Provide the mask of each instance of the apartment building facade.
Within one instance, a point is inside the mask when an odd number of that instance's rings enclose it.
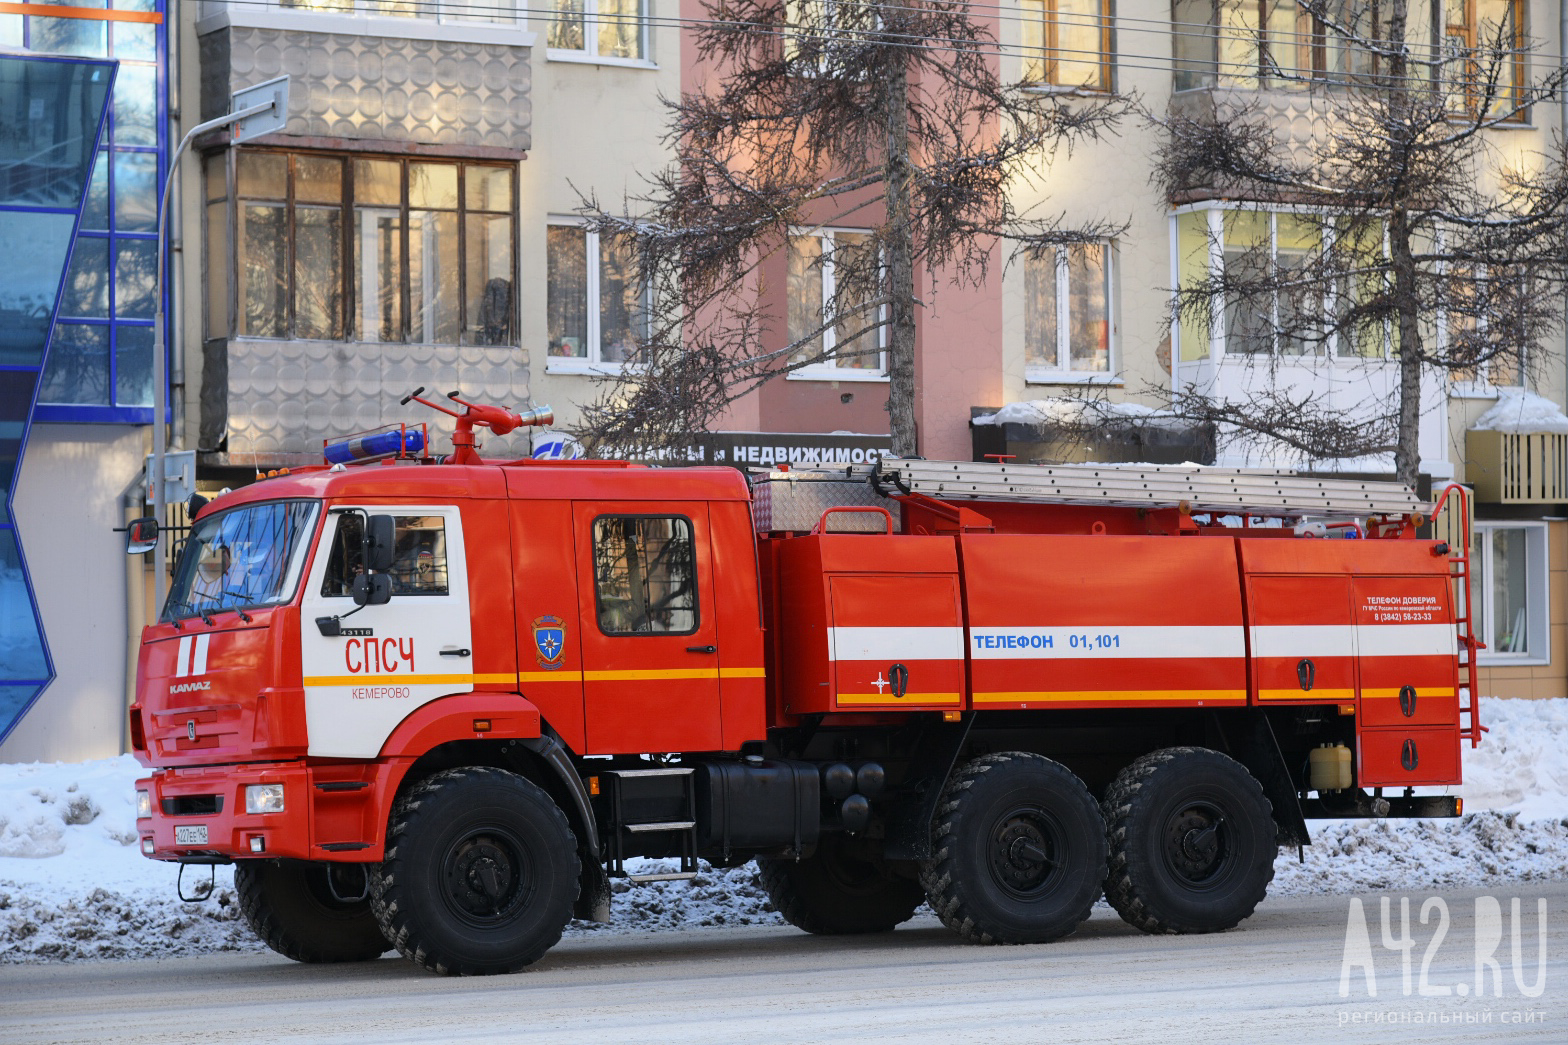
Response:
[[[131,0],[159,18],[151,44],[108,23],[103,48],[139,79],[116,115],[103,160],[104,211],[73,265],[106,275],[70,280],[49,358],[86,391],[42,395],[17,497],[18,528],[32,515],[56,530],[33,573],[40,589],[70,591],[84,567],[122,587],[87,611],[96,660],[61,674],[30,711],[0,725],[0,758],[77,758],[116,751],[127,673],[123,648],[150,611],[145,575],[116,558],[126,490],[136,490],[152,412],[147,238],[158,204],[143,188],[162,174],[171,141],[196,122],[226,111],[231,91],[286,73],[292,89],[283,131],[238,147],[219,134],[197,141],[179,171],[171,225],[171,417],[174,446],[195,453],[198,484],[208,490],[249,481],[258,471],[318,460],[322,441],[413,417],[397,401],[419,384],[521,407],[550,403],[566,427],[628,362],[643,307],[630,245],[600,237],[580,219],[585,198],[635,213],[646,176],[671,162],[663,99],[702,86],[688,27],[707,15],[696,0],[557,0],[525,9],[508,0],[279,0],[178,5],[163,25],[161,0]],[[1290,217],[1220,195],[1171,202],[1150,181],[1158,130],[1130,119],[1111,135],[1040,164],[1019,192],[1019,210],[1121,228],[1107,240],[1010,262],[998,252],[984,286],[959,289],[931,279],[917,333],[917,423],[926,456],[970,458],[973,415],[1010,403],[1083,394],[1153,407],[1185,381],[1241,396],[1257,375],[1294,382],[1351,412],[1389,387],[1392,354],[1329,350],[1295,357],[1270,345],[1271,367],[1222,323],[1202,333],[1169,324],[1171,289],[1196,267],[1224,265],[1226,236],[1261,227],[1282,254],[1292,249]],[[1315,85],[1272,81],[1257,42],[1270,32],[1307,40],[1303,69],[1333,68],[1276,4],[1207,0],[1024,0],[979,10],[999,42],[998,72],[1068,96],[1134,93],[1151,112],[1213,110],[1220,102],[1257,101],[1283,124],[1311,127]],[[1486,693],[1547,696],[1568,693],[1568,524],[1556,518],[1568,494],[1553,488],[1493,493],[1484,482],[1477,542],[1480,629],[1488,639]],[[723,428],[756,433],[858,433],[871,448],[887,433],[885,359],[861,357],[804,369],[736,403]],[[1462,384],[1428,380],[1421,434],[1422,469],[1438,481],[1499,469],[1503,448],[1477,446],[1485,461],[1468,460],[1467,430],[1525,370],[1497,371]],[[851,248],[875,219],[798,230],[762,273],[778,300],[778,340],[834,292],[822,254]],[[1438,37],[1471,40],[1502,21],[1518,27],[1519,41],[1555,40],[1555,9],[1542,0],[1476,0],[1447,7]],[[1554,107],[1496,134],[1504,149],[1541,149],[1560,124]],[[1562,346],[1543,344],[1532,390],[1559,404],[1565,395]],[[80,600],[39,595],[44,632],[65,635],[84,622]],[[1294,458],[1232,455],[1228,463],[1299,466]],[[494,441],[497,453],[529,453],[527,435]],[[64,46],[25,35],[17,46]]]

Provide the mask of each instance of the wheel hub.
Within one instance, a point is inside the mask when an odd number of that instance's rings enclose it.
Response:
[[[1173,870],[1184,879],[1194,883],[1202,882],[1214,876],[1225,863],[1228,855],[1222,830],[1224,820],[1217,810],[1200,807],[1190,807],[1180,811],[1170,820],[1166,834],[1166,856]]]
[[[991,849],[991,868],[998,882],[1015,893],[1031,893],[1040,889],[1058,866],[1054,833],[1037,812],[1020,811],[1001,819],[994,830]]]
[[[504,844],[487,837],[470,838],[457,847],[448,863],[447,879],[449,894],[459,909],[476,916],[491,917],[501,914],[517,898],[519,873],[516,856]]]

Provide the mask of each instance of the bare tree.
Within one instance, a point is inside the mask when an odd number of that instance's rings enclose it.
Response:
[[[1252,40],[1253,75],[1307,99],[1316,121],[1312,141],[1298,138],[1258,92],[1215,92],[1214,109],[1196,113],[1175,103],[1166,117],[1155,179],[1173,204],[1206,199],[1241,200],[1289,217],[1292,250],[1279,249],[1280,237],[1236,235],[1208,248],[1224,261],[1177,288],[1175,322],[1204,334],[1223,323],[1227,354],[1244,354],[1263,367],[1347,355],[1398,367],[1391,394],[1354,415],[1300,390],[1254,379],[1243,394],[1220,397],[1196,385],[1176,389],[1175,410],[1239,434],[1274,439],[1312,459],[1393,452],[1396,478],[1412,484],[1417,474],[1422,375],[1434,371],[1442,378],[1531,365],[1540,339],[1561,324],[1568,184],[1561,141],[1528,156],[1504,155],[1492,131],[1515,123],[1563,88],[1560,68],[1530,80],[1527,48],[1510,15],[1466,42],[1428,27],[1413,31],[1408,0],[1299,0],[1298,35],[1270,42],[1262,30]],[[1312,44],[1338,58],[1336,72],[1303,57]]]
[[[1019,213],[1015,193],[1064,146],[1107,133],[1128,104],[1114,97],[1044,92],[999,78],[999,45],[961,0],[897,0],[883,4],[813,0],[708,0],[692,41],[708,76],[705,84],[668,104],[674,163],[616,215],[589,198],[584,207],[602,236],[635,236],[650,306],[635,361],[584,413],[584,440],[625,452],[654,452],[709,429],[732,403],[770,380],[815,363],[877,368],[886,351],[893,450],[906,455],[917,451],[914,410],[917,279],[973,284],[983,279],[999,245],[1008,256],[1095,240],[1117,231],[1107,226],[1069,227],[1058,218]],[[818,309],[791,302],[759,276],[763,263],[791,250],[791,237],[844,226],[866,229],[867,235],[823,237],[821,253],[791,255],[797,270],[833,269],[832,291]]]

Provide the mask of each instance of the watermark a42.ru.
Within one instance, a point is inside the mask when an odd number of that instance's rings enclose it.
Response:
[[[1450,939],[1450,913],[1446,900],[1435,896],[1425,899],[1419,910],[1419,929],[1412,923],[1410,897],[1399,897],[1397,911],[1390,897],[1381,897],[1380,924],[1381,962],[1390,973],[1397,964],[1404,997],[1468,996],[1505,997],[1504,965],[1510,966],[1511,976],[1508,993],[1531,999],[1540,997],[1546,989],[1547,947],[1547,900],[1537,899],[1533,918],[1518,898],[1511,899],[1507,913],[1497,898],[1485,895],[1474,898],[1473,940],[1466,942],[1458,932]],[[1340,998],[1350,998],[1354,987],[1363,983],[1367,997],[1378,997],[1378,953],[1361,898],[1350,899],[1339,985]],[[1468,942],[1473,944],[1473,979],[1454,983],[1432,983],[1431,964],[1444,948],[1463,947]],[[1417,935],[1425,940],[1418,967],[1416,963]]]

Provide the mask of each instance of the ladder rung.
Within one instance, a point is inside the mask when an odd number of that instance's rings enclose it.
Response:
[[[695,770],[691,767],[672,767],[666,768],[639,770],[608,770],[605,774],[622,778],[639,778],[669,776],[691,776]]]
[[[675,872],[648,874],[626,874],[627,880],[637,883],[648,882],[687,880],[695,878],[697,871],[683,871]]]
[[[667,831],[689,830],[695,827],[695,821],[670,821],[649,823],[629,824],[623,825],[628,832],[637,833]]]

